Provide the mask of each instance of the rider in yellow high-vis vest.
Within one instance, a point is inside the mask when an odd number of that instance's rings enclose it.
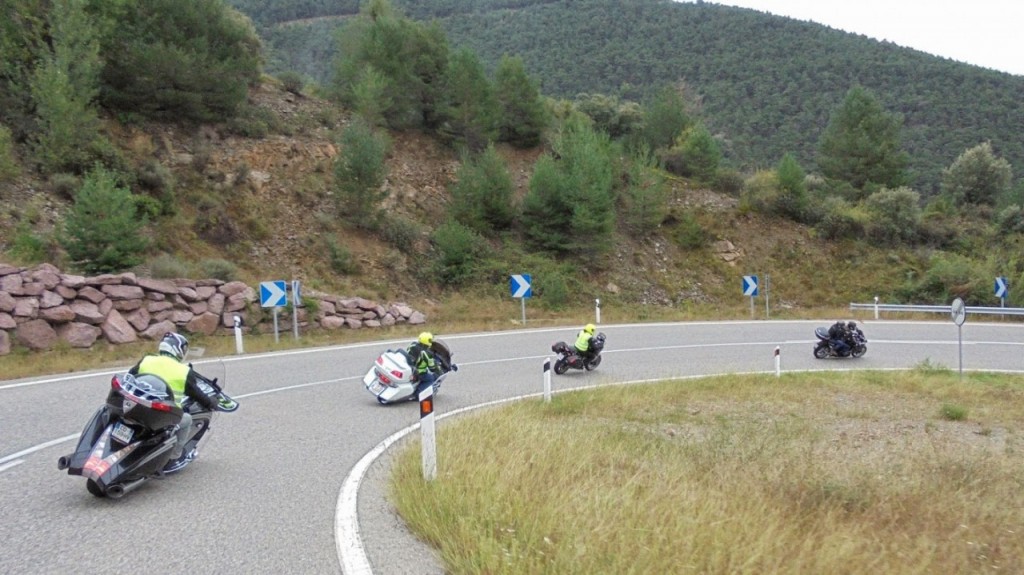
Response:
[[[176,333],[166,333],[162,339],[156,355],[147,355],[128,371],[133,375],[147,374],[157,376],[164,380],[173,393],[176,404],[180,407],[185,397],[188,396],[207,409],[213,410],[217,408],[217,402],[209,398],[198,386],[195,374],[190,364],[184,363],[189,344],[186,338]],[[189,435],[192,423],[191,413],[185,412],[180,423],[176,438],[177,442],[171,455],[172,462],[179,458]]]
[[[593,324],[587,324],[578,334],[575,343],[575,347],[580,356],[585,358],[590,354],[591,340],[596,331],[596,326]]]

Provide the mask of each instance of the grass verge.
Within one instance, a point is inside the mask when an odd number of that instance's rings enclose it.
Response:
[[[924,368],[907,372],[810,373],[775,376],[729,376],[637,386],[620,386],[557,395],[549,404],[535,399],[446,422],[438,428],[438,479],[423,481],[418,440],[413,440],[395,461],[389,498],[412,529],[438,549],[449,574],[630,573],[889,573],[945,573],[1024,572],[1024,376],[973,374],[962,379],[950,371]],[[949,406],[957,406],[957,418],[949,417]]]

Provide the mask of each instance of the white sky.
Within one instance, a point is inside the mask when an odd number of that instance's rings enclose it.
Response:
[[[710,0],[710,3],[748,8],[805,21],[810,21],[904,46],[957,61],[1024,76],[1024,0]]]

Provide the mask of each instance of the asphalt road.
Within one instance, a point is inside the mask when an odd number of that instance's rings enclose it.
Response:
[[[442,572],[432,553],[408,535],[384,498],[389,452],[381,442],[400,441],[400,432],[419,422],[416,403],[381,407],[362,386],[361,378],[380,351],[407,343],[403,340],[196,361],[196,369],[210,376],[221,375],[228,391],[243,404],[235,414],[218,414],[201,457],[180,475],[145,485],[120,500],[97,499],[86,492],[84,479],[56,470],[57,457],[71,452],[80,430],[105,398],[112,371],[0,382],[0,573],[186,573],[194,569],[216,573],[341,573],[343,562],[349,571],[382,575]],[[960,331],[949,320],[932,322],[861,321],[869,341],[868,355],[858,360],[817,360],[812,357],[813,329],[828,322],[706,322],[601,326],[608,338],[601,367],[592,373],[574,371],[552,378],[556,389],[684,376],[775,370],[774,350],[779,347],[782,370],[910,368],[925,361],[959,370],[961,350],[964,369],[1021,371],[1024,325],[967,322]],[[460,371],[448,377],[436,402],[436,415],[542,391],[542,364],[555,340],[572,340],[577,327],[441,336],[452,346]],[[342,497],[345,485],[354,490],[354,503]],[[441,434],[447,420],[437,423]]]

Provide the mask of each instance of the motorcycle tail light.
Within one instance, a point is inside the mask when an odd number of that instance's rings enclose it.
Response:
[[[119,381],[116,375],[111,378],[111,387],[115,390],[120,390],[121,386]]]
[[[394,377],[399,378],[399,379],[403,377],[403,372],[398,370],[392,370],[391,373]]]
[[[383,357],[378,357],[376,361],[377,364],[382,365],[383,365]]]
[[[151,405],[152,409],[159,411],[168,412],[168,413],[172,411],[172,407],[168,404],[162,402],[154,401]]]
[[[378,377],[382,384],[383,383],[389,385],[391,384],[391,380],[385,375],[379,373]]]

